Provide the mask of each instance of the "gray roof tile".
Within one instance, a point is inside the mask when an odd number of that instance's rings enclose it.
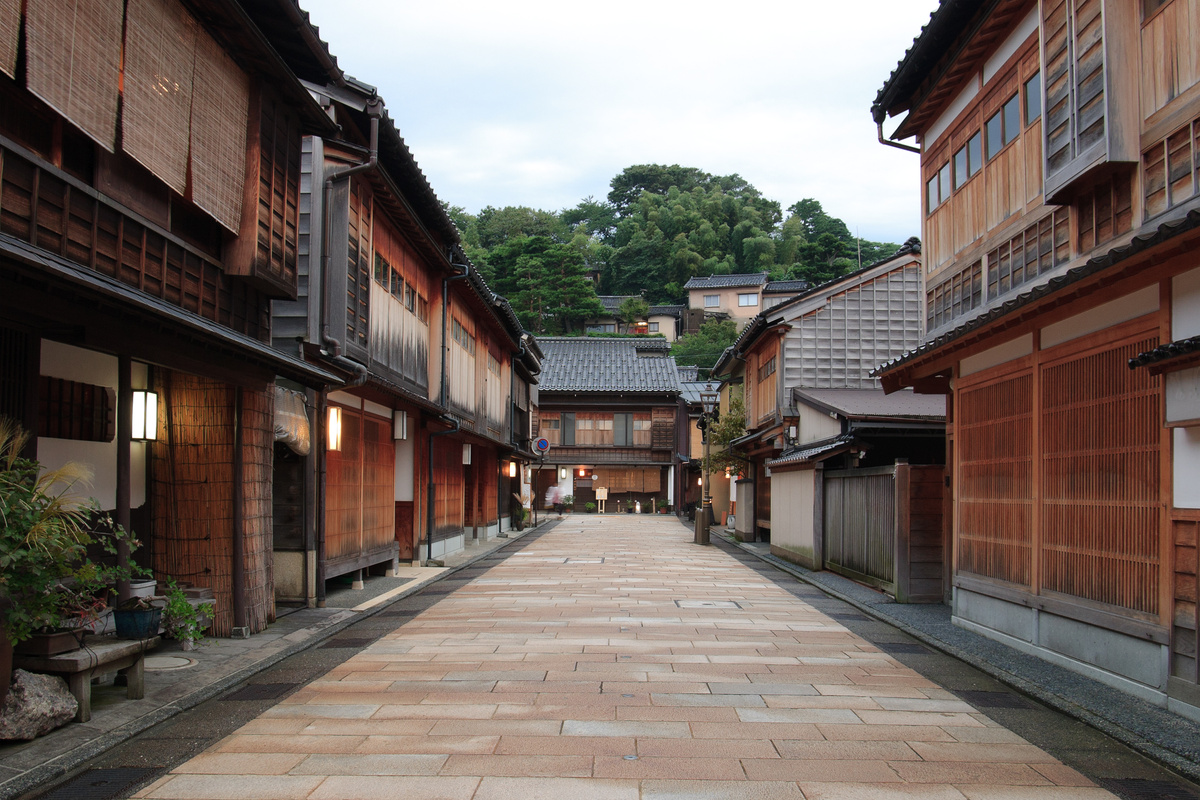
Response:
[[[719,275],[713,275],[705,277],[693,277],[684,285],[683,289],[730,288],[748,286],[761,286],[767,282],[767,271],[758,273]]]
[[[669,354],[670,344],[661,338],[623,338],[550,337],[537,339],[544,354],[539,390],[543,394],[557,391],[629,393],[633,392],[678,393],[680,389],[677,366]]]

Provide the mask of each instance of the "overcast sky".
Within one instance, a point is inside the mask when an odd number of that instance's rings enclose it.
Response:
[[[920,233],[918,155],[879,145],[869,108],[878,91],[935,7],[935,0],[854,0],[840,4],[807,0],[746,0],[722,3],[625,0],[583,4],[537,0],[504,3],[469,0],[300,0],[345,72],[376,87],[439,198],[476,214],[484,206],[524,205],[551,210],[571,207],[587,196],[604,199],[612,177],[629,165],[644,163],[681,164],[716,174],[738,173],[784,207],[811,196],[865,239],[898,242]]]

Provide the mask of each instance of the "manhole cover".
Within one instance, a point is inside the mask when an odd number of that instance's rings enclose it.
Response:
[[[931,653],[930,649],[921,644],[915,643],[889,642],[880,643],[876,642],[872,644],[880,650],[890,654],[927,654]]]
[[[1098,779],[1098,783],[1127,800],[1197,800],[1197,794],[1182,786],[1168,781],[1130,778],[1126,779]]]
[[[729,600],[676,600],[675,602],[678,608],[698,609],[705,608],[742,608],[737,602]]]
[[[1010,692],[974,690],[961,690],[954,692],[965,701],[978,708],[1001,708],[1024,709],[1036,707],[1019,695]]]
[[[110,800],[127,795],[129,790],[158,773],[158,769],[132,768],[114,768],[110,769],[90,769],[46,793],[37,796],[36,800]]]
[[[221,699],[231,701],[254,701],[278,699],[297,687],[297,683],[263,683],[261,684],[249,684],[226,695]]]
[[[144,657],[144,670],[150,672],[179,670],[195,666],[198,662],[194,659],[182,656],[170,655],[157,655]]]
[[[371,638],[361,638],[343,637],[331,639],[321,645],[321,648],[351,648],[360,649],[370,646],[375,640]]]
[[[593,557],[589,558],[585,557],[567,557],[563,563],[570,564],[601,564],[605,563],[605,557]]]

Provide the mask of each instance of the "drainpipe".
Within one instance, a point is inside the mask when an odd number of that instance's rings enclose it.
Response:
[[[132,483],[131,466],[132,404],[133,399],[131,358],[127,355],[118,355],[118,400],[116,474],[115,521],[128,533],[131,528],[131,487]],[[117,546],[117,562],[119,568],[126,569],[130,566],[131,549],[127,540],[119,540]],[[131,598],[130,583],[127,577],[117,582],[118,600],[122,602]]]
[[[429,434],[429,441],[427,451],[427,557],[427,564],[432,558],[432,535],[434,530],[435,514],[434,506],[435,502],[435,482],[433,478],[433,438],[459,432],[461,426],[458,418],[441,416],[437,420],[453,426],[449,429]]]
[[[244,396],[242,387],[238,387],[235,392],[233,431],[233,512],[231,566],[232,572],[231,581],[233,624],[233,635],[238,638],[249,638],[245,582],[244,499],[244,481],[245,477],[243,443]]]
[[[878,140],[881,144],[903,150],[920,154],[922,151],[919,147],[915,147],[890,140],[885,137],[883,131],[883,122],[878,120],[877,125]]]

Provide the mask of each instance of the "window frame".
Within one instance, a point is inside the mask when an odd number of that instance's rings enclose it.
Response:
[[[985,161],[991,161],[1010,145],[1019,139],[1024,129],[1021,120],[1022,112],[1021,93],[1019,89],[1000,104],[984,123]],[[993,150],[991,138],[993,120],[999,123],[1000,145]],[[1009,109],[1010,105],[1014,110],[1016,119],[1013,131],[1009,131]]]
[[[705,294],[703,297],[703,308],[718,308],[720,305],[720,294]]]
[[[759,297],[757,292],[738,292],[738,307],[757,307],[759,304]],[[751,298],[752,302],[744,302],[747,298]]]

